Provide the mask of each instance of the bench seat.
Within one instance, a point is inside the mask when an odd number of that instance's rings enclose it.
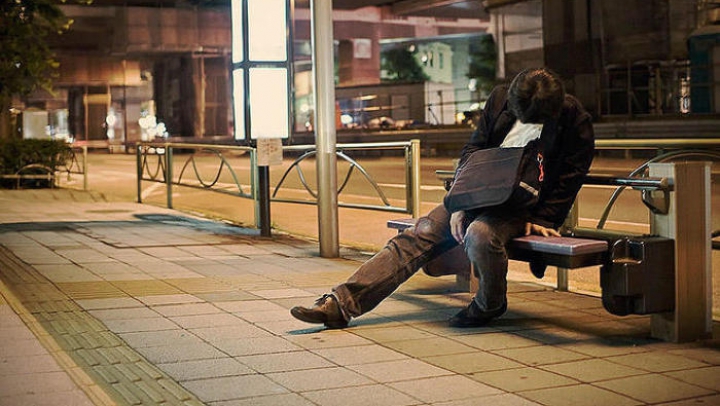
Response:
[[[547,237],[535,235],[514,238],[508,245],[508,254],[511,259],[529,262],[535,260],[549,265],[571,269],[604,264],[610,245],[604,240],[568,237]]]
[[[535,235],[514,238],[508,245],[508,254],[510,259],[528,262],[534,261],[548,265],[571,269],[590,266],[602,265],[606,259],[609,248],[608,241],[584,238],[566,237],[546,237]],[[388,228],[396,229],[400,232],[415,225],[417,219],[407,218],[387,221]]]

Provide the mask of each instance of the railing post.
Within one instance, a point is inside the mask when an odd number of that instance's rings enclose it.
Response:
[[[712,292],[711,199],[710,166],[708,162],[687,161],[674,163],[650,163],[650,177],[664,177],[670,180],[675,187],[669,194],[669,209],[667,214],[653,213],[650,220],[651,234],[674,239],[675,248],[675,308],[673,312],[653,314],[651,318],[651,337],[673,342],[685,342],[712,337]]]
[[[258,229],[262,227],[261,211],[260,204],[260,198],[259,175],[258,167],[257,150],[253,148],[250,152],[250,161],[251,193],[254,203],[254,215],[255,225]]]
[[[83,145],[82,147],[83,155],[83,166],[82,170],[83,174],[83,190],[86,191],[88,190],[88,149],[87,145]]]
[[[416,139],[411,140],[410,159],[406,164],[409,164],[409,178],[407,183],[410,187],[408,198],[409,207],[408,208],[411,213],[413,218],[419,218],[421,214],[421,197],[420,195],[421,183],[420,144],[420,140]]]
[[[167,207],[171,209],[173,208],[172,197],[172,190],[173,172],[173,168],[172,147],[169,146],[169,144],[165,144],[165,158],[166,168],[165,179],[166,183],[167,203]]]
[[[138,203],[142,203],[142,185],[143,165],[143,161],[142,159],[143,155],[142,150],[143,152],[143,147],[141,143],[136,143],[136,172],[137,180],[136,184],[137,200]]]

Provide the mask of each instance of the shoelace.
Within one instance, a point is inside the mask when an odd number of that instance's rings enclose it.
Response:
[[[315,301],[315,305],[318,306],[324,304],[328,298],[333,298],[334,300],[334,296],[331,294],[323,294],[320,298]]]

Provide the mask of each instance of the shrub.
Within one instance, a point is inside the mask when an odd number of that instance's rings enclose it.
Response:
[[[13,139],[0,139],[0,175],[29,174],[38,174],[53,173],[65,165],[71,157],[71,148],[65,141],[57,140]],[[20,183],[25,186],[40,187],[51,187],[51,183],[47,181],[28,180]],[[11,179],[3,179],[0,183],[0,187],[7,188],[17,187],[18,181]]]

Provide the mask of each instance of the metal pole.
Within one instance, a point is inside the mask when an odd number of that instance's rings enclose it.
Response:
[[[311,5],[311,22],[313,59],[315,112],[315,122],[317,157],[318,211],[318,218],[320,253],[320,257],[331,258],[339,257],[337,177],[336,140],[335,123],[335,99],[334,76],[332,0],[312,0]]]
[[[143,171],[142,154],[143,148],[141,144],[137,142],[136,147],[136,167],[137,185],[136,183],[137,189],[137,202],[142,204],[142,186],[141,186]]]
[[[266,237],[271,237],[270,195],[269,166],[258,166],[258,174],[259,200],[259,216],[261,236]]]
[[[172,203],[172,189],[173,169],[172,148],[167,143],[165,146],[166,169],[165,182],[166,180],[167,203],[167,207],[171,209],[173,208]]]
[[[420,164],[420,140],[414,138],[411,142],[411,180],[410,184],[411,190],[411,210],[413,218],[419,218],[421,213],[421,198],[420,194],[421,184],[421,180],[420,175],[421,171]]]
[[[82,146],[83,156],[83,190],[86,191],[88,190],[88,149],[87,145]]]
[[[255,226],[260,229],[262,225],[260,203],[259,168],[257,164],[258,161],[257,156],[257,148],[250,149],[250,166],[251,186],[251,194],[254,201],[254,214]]]

